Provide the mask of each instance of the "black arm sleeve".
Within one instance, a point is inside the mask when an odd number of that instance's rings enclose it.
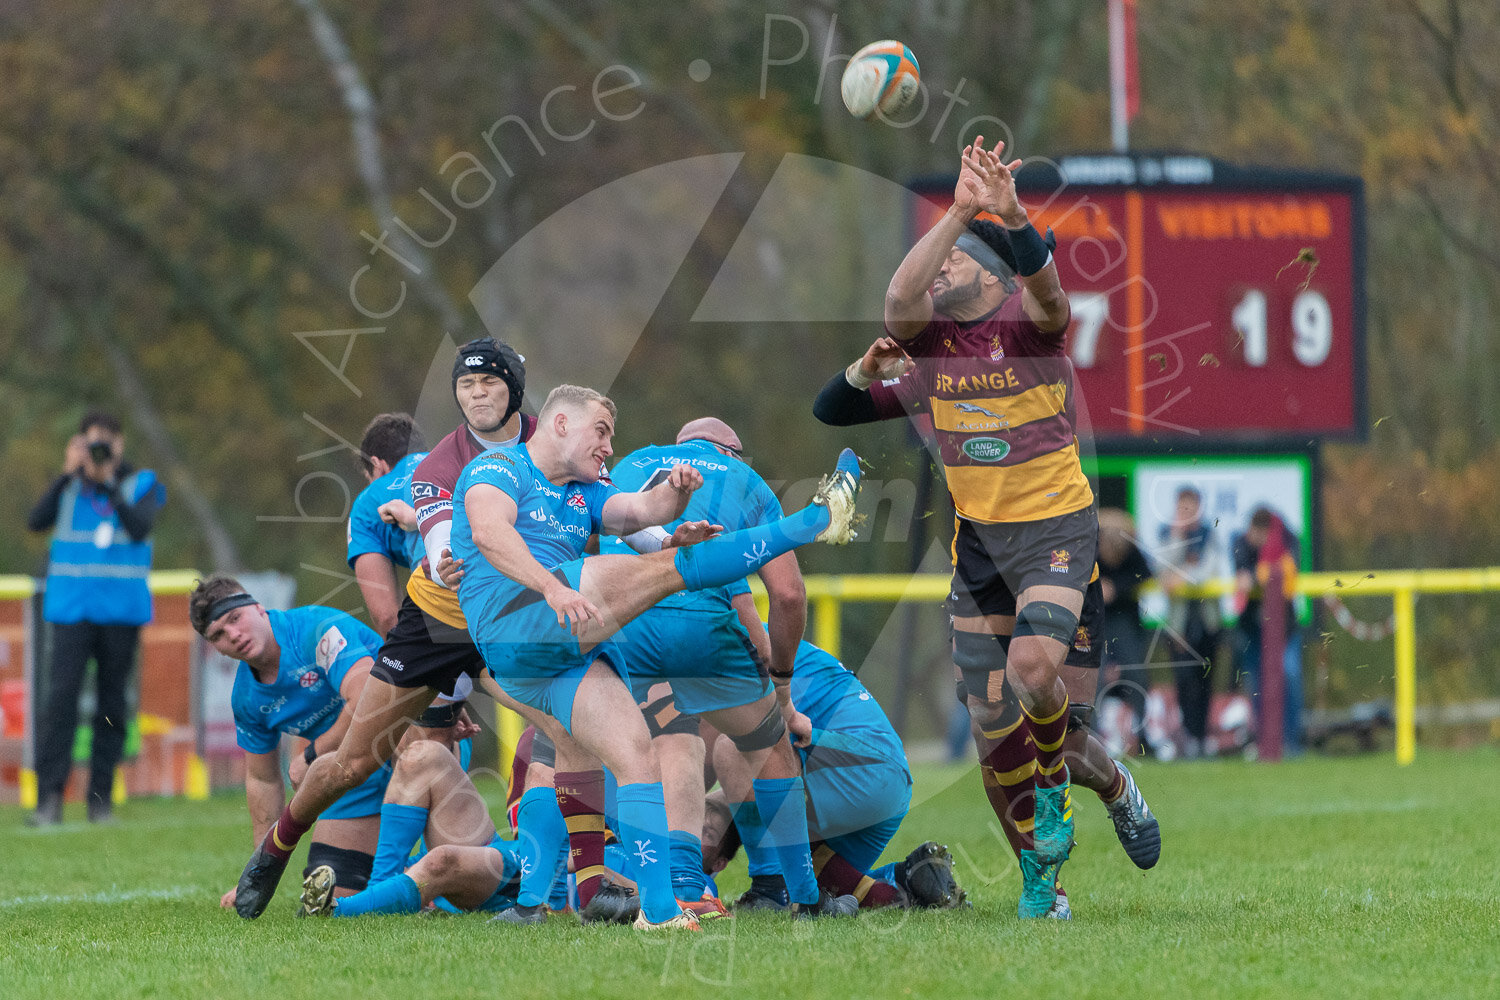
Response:
[[[55,525],[58,516],[61,493],[72,479],[72,475],[65,474],[60,476],[55,480],[29,513],[27,521],[28,530],[35,532],[49,530]]]
[[[111,484],[109,488],[109,499],[119,517],[122,524],[133,542],[143,542],[152,529],[156,515],[160,507],[157,488],[149,490],[134,504],[128,503],[120,493],[118,484]]]
[[[856,389],[848,381],[844,372],[840,371],[828,381],[818,395],[813,406],[813,413],[820,422],[835,426],[845,426],[873,422],[880,420],[869,392]]]

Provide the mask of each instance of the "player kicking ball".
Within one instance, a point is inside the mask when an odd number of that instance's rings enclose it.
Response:
[[[697,920],[675,902],[668,861],[670,841],[659,767],[644,718],[623,679],[628,676],[628,658],[612,639],[619,628],[672,593],[729,585],[782,554],[815,541],[843,543],[851,539],[860,473],[857,456],[846,449],[809,506],[777,521],[652,554],[582,556],[591,534],[628,534],[679,518],[703,478],[692,466],[678,465],[653,489],[627,494],[599,478],[611,450],[616,410],[607,396],[580,386],[558,386],[538,414],[538,429],[529,442],[486,453],[467,466],[454,491],[453,550],[467,570],[459,598],[476,643],[496,681],[510,696],[555,718],[585,750],[597,756],[617,777],[619,834],[643,903],[637,928],[697,927]]]

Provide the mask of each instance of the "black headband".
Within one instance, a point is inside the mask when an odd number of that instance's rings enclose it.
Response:
[[[205,627],[232,610],[246,606],[259,603],[254,597],[244,592],[238,592],[219,599],[209,606],[205,616]]]

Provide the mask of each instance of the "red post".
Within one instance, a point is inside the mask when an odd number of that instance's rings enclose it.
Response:
[[[1259,554],[1257,572],[1261,579],[1263,592],[1261,608],[1260,729],[1257,738],[1258,759],[1279,762],[1283,754],[1284,695],[1284,660],[1287,637],[1286,586],[1287,582],[1285,564],[1288,553],[1285,535],[1280,519],[1273,516],[1266,541]]]

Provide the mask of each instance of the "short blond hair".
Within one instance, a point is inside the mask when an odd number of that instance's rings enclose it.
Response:
[[[617,407],[612,400],[591,388],[569,384],[562,384],[553,389],[548,395],[538,415],[539,420],[549,417],[556,410],[565,406],[572,408],[582,407],[590,403],[598,403],[604,407],[612,420],[617,419]]]

